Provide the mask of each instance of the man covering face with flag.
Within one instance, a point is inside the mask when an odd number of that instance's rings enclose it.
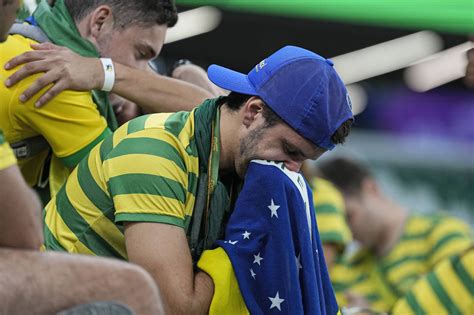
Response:
[[[259,160],[255,160],[250,163],[244,185],[226,229],[225,239],[217,242],[218,248],[204,252],[198,266],[212,277],[216,287],[209,314],[336,314],[338,309],[328,275],[314,214],[311,192],[302,176],[285,168],[284,164]]]

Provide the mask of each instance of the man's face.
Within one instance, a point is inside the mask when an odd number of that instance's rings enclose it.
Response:
[[[8,31],[15,19],[18,10],[20,5],[20,0],[0,0],[0,42],[5,41],[7,36]]]
[[[238,175],[243,178],[248,166],[249,162],[254,159],[270,160],[283,162],[288,169],[294,171],[299,171],[303,162],[308,159],[318,159],[326,150],[318,148],[309,141],[301,136],[288,125],[282,122],[270,127],[265,127],[265,119],[262,117],[247,131],[245,136],[241,138],[240,143],[235,161],[235,168]]]
[[[359,193],[350,194],[344,196],[346,211],[346,219],[353,235],[354,239],[361,243],[365,248],[373,248],[377,241],[376,237],[377,226],[376,213],[377,209],[374,209],[374,196],[372,196],[370,192],[367,192],[362,189]]]
[[[149,61],[157,56],[161,50],[164,42],[167,26],[156,24],[152,26],[131,25],[122,29],[120,28],[114,28],[109,32],[100,36],[97,40],[98,49],[102,57],[106,57],[111,58],[117,62],[134,68],[143,70],[147,69]]]

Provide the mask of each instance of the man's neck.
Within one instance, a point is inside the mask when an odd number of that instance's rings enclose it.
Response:
[[[383,220],[380,225],[378,240],[374,250],[376,255],[380,257],[386,256],[393,248],[399,240],[403,233],[408,213],[406,209],[397,204],[392,201],[387,199],[383,203],[383,205],[380,210],[384,215],[380,218]]]

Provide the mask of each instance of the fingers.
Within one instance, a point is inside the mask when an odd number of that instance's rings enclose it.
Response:
[[[64,49],[64,47],[55,45],[55,44],[49,42],[45,42],[45,43],[32,44],[29,46],[35,50],[60,50]]]
[[[32,98],[36,94],[50,84],[55,82],[58,78],[59,74],[55,72],[48,72],[42,76],[38,79],[25,90],[20,96],[20,101],[25,102]],[[38,107],[43,105],[63,90],[62,85],[58,83],[53,86],[41,96],[35,104]]]
[[[40,61],[35,61],[27,64],[13,74],[5,80],[5,84],[8,88],[14,85],[29,76],[36,73],[45,72],[49,69],[49,65]]]
[[[52,87],[43,94],[35,104],[36,107],[41,107],[46,104],[50,101],[56,96],[64,90],[66,88],[60,83],[53,85]]]
[[[48,55],[50,54],[50,51],[28,51],[9,60],[4,66],[5,70],[10,70],[20,65],[30,62],[42,60]]]

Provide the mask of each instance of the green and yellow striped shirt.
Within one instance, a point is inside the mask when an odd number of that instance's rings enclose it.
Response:
[[[186,112],[146,115],[133,120],[122,126],[112,135],[96,146],[71,174],[66,183],[47,206],[44,213],[45,245],[46,249],[113,257],[127,259],[124,241],[123,222],[155,222],[175,225],[184,228],[187,232],[194,205],[199,173],[199,161],[195,138],[194,111]]]
[[[434,270],[417,281],[406,295],[395,304],[392,314],[395,315],[428,314],[444,314],[448,315],[474,314],[474,247],[471,247],[462,253],[448,258],[437,264]]]
[[[12,150],[10,147],[8,142],[4,139],[3,133],[0,129],[0,170],[6,169],[7,168],[15,164],[16,164],[16,159]]]
[[[413,215],[407,220],[404,232],[400,240],[388,254],[383,257],[377,257],[371,252],[367,250],[361,250],[350,256],[346,255],[341,257],[336,262],[331,273],[331,278],[340,307],[346,305],[343,293],[348,290],[363,296],[368,300],[374,310],[386,312],[391,310],[395,302],[406,294],[417,280],[422,276],[433,270],[435,265],[442,260],[453,255],[459,254],[471,246],[473,242],[472,236],[469,226],[457,219],[443,215],[423,216],[417,216]]]
[[[336,187],[330,182],[324,179],[316,177],[311,183],[311,187],[313,190],[313,197],[314,205],[320,238],[323,243],[331,243],[337,245],[342,251],[352,240],[352,235],[346,221],[344,200],[342,195]]]

